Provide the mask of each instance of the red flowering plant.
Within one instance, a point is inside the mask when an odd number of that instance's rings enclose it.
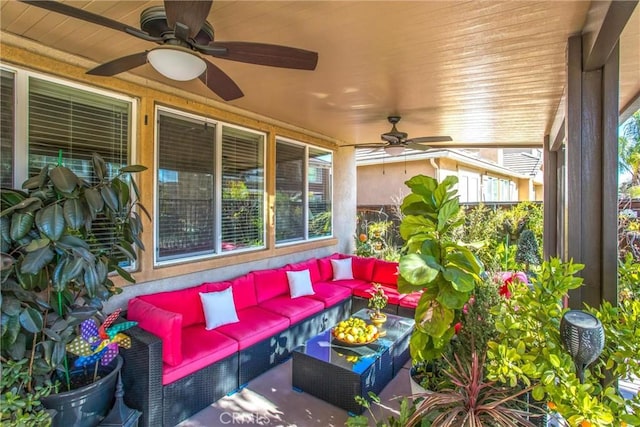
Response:
[[[495,279],[498,283],[500,287],[499,292],[500,295],[506,298],[511,298],[511,292],[509,288],[514,282],[518,282],[523,283],[528,285],[529,281],[526,273],[520,271],[518,272],[504,272],[498,273]]]

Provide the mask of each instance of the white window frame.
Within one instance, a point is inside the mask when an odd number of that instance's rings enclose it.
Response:
[[[131,103],[130,131],[131,135],[128,160],[130,164],[135,164],[137,160],[136,156],[137,138],[137,123],[139,99],[121,93],[100,89],[73,81],[10,65],[0,62],[0,68],[13,73],[15,77],[14,82],[15,86],[14,99],[14,132],[14,186],[19,187],[28,177],[28,101],[29,79],[34,78],[58,84]]]
[[[304,234],[302,239],[288,242],[275,243],[276,248],[296,245],[312,241],[324,240],[333,238],[334,234],[334,186],[333,171],[335,155],[331,150],[309,144],[289,138],[276,135],[274,153],[277,152],[277,143],[282,142],[302,147],[304,148],[304,157],[303,184],[304,192],[303,196],[304,212],[304,216],[303,220],[304,226]],[[309,178],[308,174],[309,168],[309,148],[325,151],[332,155],[330,177],[331,175],[331,234],[327,236],[309,237]],[[276,172],[274,169],[273,177],[275,182],[276,176]],[[275,201],[275,193],[274,198]]]
[[[215,127],[214,152],[214,197],[214,234],[216,238],[213,252],[204,254],[189,256],[177,256],[173,258],[159,260],[158,251],[153,250],[154,266],[158,267],[203,260],[261,250],[267,248],[267,229],[266,225],[267,213],[267,165],[266,161],[267,147],[267,136],[264,132],[228,123],[198,114],[192,113],[162,105],[155,104],[153,121],[154,125],[154,187],[153,191],[154,205],[154,225],[153,229],[154,243],[159,241],[159,230],[157,224],[157,216],[159,212],[159,194],[158,169],[159,165],[158,120],[161,111],[172,115],[206,123]],[[263,245],[223,252],[221,239],[222,231],[222,143],[222,133],[224,127],[237,129],[253,133],[262,136],[264,145],[262,162],[264,169],[264,182],[262,206],[263,238]]]
[[[107,97],[130,103],[131,109],[129,124],[130,128],[130,136],[128,158],[128,164],[135,164],[137,160],[137,123],[139,99],[120,93],[97,88],[70,80],[10,65],[0,62],[0,68],[14,74],[14,177],[14,187],[19,188],[28,177],[28,151],[29,83],[30,77]],[[124,270],[131,271],[137,271],[138,261],[134,260]]]

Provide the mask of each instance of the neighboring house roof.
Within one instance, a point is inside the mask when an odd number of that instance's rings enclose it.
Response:
[[[524,175],[528,175],[534,177],[538,174],[542,165],[542,155],[538,152],[539,155],[525,152],[505,152],[503,155],[503,166]]]
[[[427,151],[423,151],[407,149],[404,154],[396,156],[390,156],[382,149],[356,149],[356,166],[373,165],[387,163],[405,162],[434,159],[443,158],[448,158],[456,161],[461,164],[520,179],[529,179],[537,177],[529,172],[534,169],[529,169],[525,172],[507,167],[485,159],[480,158],[474,153],[458,149],[434,149]]]

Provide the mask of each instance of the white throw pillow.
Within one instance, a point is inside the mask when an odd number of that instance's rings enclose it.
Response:
[[[333,280],[348,280],[353,279],[352,264],[352,258],[346,258],[344,259],[331,259],[332,266],[333,270]]]
[[[288,271],[286,272],[288,280],[290,291],[291,298],[296,298],[302,296],[308,295],[312,295],[316,292],[314,292],[310,276],[310,273],[308,269],[304,270],[298,271]]]
[[[210,330],[223,325],[238,322],[239,320],[236,311],[231,287],[221,291],[205,293],[199,293],[202,302],[206,325],[205,329]]]

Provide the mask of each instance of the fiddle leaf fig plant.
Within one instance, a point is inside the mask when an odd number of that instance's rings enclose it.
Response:
[[[3,188],[0,199],[1,299],[0,339],[2,362],[28,360],[26,376],[31,381],[19,390],[29,393],[52,381],[56,371],[64,372],[68,382],[68,368],[66,346],[76,336],[76,326],[86,319],[98,314],[107,299],[122,290],[114,285],[110,273],[117,273],[129,282],[135,281],[125,267],[137,258],[136,248],[145,249],[139,237],[143,229],[139,211],[148,214],[139,201],[139,190],[134,180],[127,178],[130,174],[145,171],[146,167],[138,165],[125,166],[114,176],[109,177],[107,165],[101,156],[94,154],[87,168],[93,171],[91,182],[81,178],[70,169],[60,164],[53,167],[46,167],[23,183],[22,190]],[[63,382],[64,390],[69,386]]]
[[[454,232],[462,225],[464,218],[459,215],[460,207],[455,187],[458,181],[456,176],[449,176],[439,183],[436,179],[419,174],[404,183],[412,190],[404,199],[401,208],[404,217],[400,225],[400,233],[405,242],[404,248],[405,254],[400,258],[399,265],[398,290],[403,293],[424,290],[415,311],[416,325],[410,341],[410,351],[414,363],[420,363],[441,356],[455,332],[454,328],[461,311],[480,280],[480,275],[483,268],[479,260],[465,243],[453,239]]]

